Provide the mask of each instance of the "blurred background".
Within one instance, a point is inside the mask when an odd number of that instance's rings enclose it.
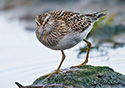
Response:
[[[61,59],[61,52],[59,51],[55,51],[47,48],[38,41],[35,35],[35,29],[36,25],[34,20],[36,16],[48,11],[55,10],[61,10],[59,9],[79,12],[84,14],[87,13],[91,13],[106,9],[107,9],[107,16],[101,19],[97,22],[95,24],[91,32],[88,36],[87,38],[92,44],[88,65],[101,66],[108,66],[112,68],[116,71],[120,73],[125,74],[125,68],[124,70],[125,64],[125,0],[0,0],[0,88],[16,88],[18,87],[14,84],[16,81],[26,85],[32,84],[33,81],[40,76],[48,73],[56,69],[58,66]],[[86,54],[86,50],[87,48],[85,43],[84,42],[80,42],[79,44],[72,48],[68,50],[64,50],[67,57],[62,66],[62,68],[64,68],[79,64],[84,61],[85,56]]]

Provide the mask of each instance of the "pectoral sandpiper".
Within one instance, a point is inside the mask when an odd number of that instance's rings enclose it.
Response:
[[[45,75],[46,76],[50,77],[52,75],[56,73],[61,73],[61,72],[60,68],[65,58],[65,54],[64,54],[63,50],[71,48],[78,44],[82,40],[86,42],[88,46],[88,49],[85,61],[81,64],[73,67],[80,67],[87,64],[88,60],[89,52],[91,47],[91,43],[90,42],[86,40],[86,37],[91,30],[95,21],[96,21],[100,18],[106,15],[105,10],[97,12],[90,14],[82,14],[75,12],[71,11],[60,10],[56,11],[52,11],[45,13],[42,14],[38,16],[37,15],[35,20],[37,25],[36,30],[36,35],[38,39],[41,43],[47,47],[52,49],[55,50],[60,50],[62,54],[62,59],[56,71],[53,72],[49,74]]]

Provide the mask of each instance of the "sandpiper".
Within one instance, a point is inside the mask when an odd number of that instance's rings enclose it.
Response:
[[[75,12],[71,11],[60,10],[56,11],[52,11],[45,13],[42,14],[38,16],[36,16],[36,19],[35,19],[37,27],[36,28],[36,35],[38,39],[41,43],[47,47],[52,49],[55,50],[60,50],[62,54],[62,59],[56,71],[53,72],[49,74],[45,75],[46,76],[50,77],[52,75],[56,73],[61,73],[61,72],[60,68],[65,58],[65,54],[64,54],[63,50],[71,48],[78,44],[79,42],[83,40],[84,41],[87,43],[88,47],[87,53],[85,61],[81,64],[73,67],[80,67],[87,64],[88,60],[89,52],[91,47],[91,43],[90,42],[86,40],[86,37],[91,30],[95,21],[96,21],[100,18],[105,16],[106,14],[106,10],[100,11],[90,14],[82,14]]]

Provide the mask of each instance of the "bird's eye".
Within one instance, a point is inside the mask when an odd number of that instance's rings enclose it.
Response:
[[[49,21],[49,19],[46,20]]]

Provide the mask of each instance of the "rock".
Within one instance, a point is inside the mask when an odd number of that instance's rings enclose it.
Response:
[[[69,87],[61,85],[62,84],[55,84],[43,85],[34,85],[24,86],[18,83],[18,82],[14,83],[20,88],[69,88]]]
[[[44,77],[42,76],[35,80],[32,85],[29,87],[21,87],[24,88],[43,88],[43,87],[37,87],[39,86],[33,87],[31,86],[35,85],[40,85],[38,86],[43,85],[47,87],[45,87],[44,88],[125,88],[125,75],[119,74],[121,73],[116,72],[112,69],[108,67],[104,66],[105,67],[99,66],[95,66],[88,65],[78,68],[74,68],[62,69],[63,76],[62,74],[55,74],[50,77],[51,78]],[[48,85],[58,85],[57,87],[49,86],[48,87],[46,86]],[[61,87],[58,87],[59,86]]]

